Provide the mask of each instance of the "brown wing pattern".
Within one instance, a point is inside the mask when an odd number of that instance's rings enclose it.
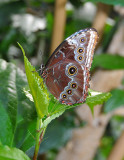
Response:
[[[65,104],[70,105],[77,103],[80,103],[85,101],[88,93],[89,81],[89,72],[92,62],[95,47],[98,39],[98,35],[96,30],[92,28],[88,29],[87,29],[79,31],[75,33],[69,37],[64,41],[60,45],[54,52],[50,58],[43,73],[44,80],[49,90],[60,102]]]

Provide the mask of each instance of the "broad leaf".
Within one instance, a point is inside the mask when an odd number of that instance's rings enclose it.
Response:
[[[0,123],[1,121],[0,128],[0,140],[4,145],[13,146],[11,145],[20,147],[28,136],[29,132],[31,136],[34,132],[35,131],[35,127],[31,129],[30,130],[30,126],[34,121],[35,123],[36,115],[35,108],[32,102],[26,97],[24,92],[23,91],[23,87],[26,87],[27,83],[26,75],[18,68],[13,64],[12,63],[8,63],[5,61],[1,59],[0,62]],[[32,142],[36,141],[32,137]],[[29,143],[29,148],[31,147]]]
[[[93,109],[95,105],[102,104],[106,101],[111,97],[111,93],[107,92],[108,93],[97,92],[90,89],[89,88],[90,93],[89,91],[89,96],[87,97],[86,102],[89,106],[92,112],[93,112]]]
[[[13,141],[13,135],[14,135],[13,131],[12,127],[13,128],[12,124],[10,120],[10,118],[5,108],[4,109],[4,104],[3,106],[2,102],[0,102],[0,123],[1,121],[0,128],[0,142],[4,143],[2,144],[6,144],[10,146],[11,146]]]
[[[105,112],[109,112],[113,110],[118,108],[119,107],[124,106],[124,90],[118,89],[114,89],[116,90],[111,91],[112,97],[105,103],[104,110]]]
[[[16,126],[17,120],[16,122],[17,110],[17,98],[16,81],[16,69],[15,65],[9,63],[8,65],[4,60],[0,60],[0,95],[0,111],[1,109],[0,116],[1,121],[0,130],[3,132],[0,132],[0,138],[2,143],[5,144],[9,145],[11,146],[13,142],[13,136],[15,132]]]
[[[11,148],[7,146],[4,146],[0,145],[0,160],[30,160],[30,159],[25,153],[20,150],[16,148]]]
[[[94,58],[92,66],[91,70],[92,68],[92,70],[96,68],[96,67],[100,67],[104,69],[114,69],[112,70],[117,69],[124,69],[124,57],[117,55],[103,54],[99,55],[95,55]]]
[[[90,89],[88,90],[89,96],[87,98],[85,103],[87,103],[93,113],[93,110],[94,106],[99,105],[97,104],[102,104],[106,101],[111,97],[111,93],[107,92],[108,93],[97,92]],[[79,104],[75,104],[71,106],[63,105],[63,108],[62,107],[62,105],[59,106],[61,106],[60,109],[65,109],[69,109],[77,106],[83,104],[81,103]]]

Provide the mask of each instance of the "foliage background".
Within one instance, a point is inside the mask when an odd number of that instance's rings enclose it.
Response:
[[[65,112],[63,116],[51,123],[48,128],[43,143],[41,144],[39,158],[40,159],[54,160],[69,159],[85,159],[104,160],[108,158],[110,160],[118,159],[122,160],[124,156],[123,146],[124,136],[124,117],[124,71],[123,73],[124,65],[124,5],[123,0],[116,0],[110,1],[104,0],[93,0],[89,1],[77,0],[63,1],[63,9],[66,8],[65,12],[66,23],[62,24],[63,15],[57,19],[55,19],[55,13],[57,9],[55,6],[55,0],[4,0],[6,1],[0,1],[0,66],[0,119],[1,123],[0,128],[0,135],[2,144],[16,147],[22,150],[31,157],[34,149],[35,142],[33,136],[35,136],[36,112],[33,103],[27,99],[22,90],[27,84],[25,74],[20,70],[24,70],[23,57],[17,43],[18,42],[24,47],[27,56],[33,65],[39,68],[42,63],[46,63],[51,52],[60,42],[61,41],[76,31],[88,27],[95,27],[98,31],[100,37],[98,46],[94,58],[91,71],[92,78],[91,83],[91,87],[96,90],[104,92],[111,91],[112,97],[102,106],[96,106],[93,117],[88,107],[84,105],[75,109],[71,109],[69,112]],[[57,22],[63,26],[64,26],[62,31],[59,27],[54,28]],[[58,33],[63,36],[59,39],[57,39]],[[10,108],[12,103],[13,108]],[[2,134],[3,132],[6,136]]]

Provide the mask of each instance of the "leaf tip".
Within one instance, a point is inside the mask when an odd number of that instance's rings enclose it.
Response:
[[[24,56],[25,56],[25,52],[23,48],[18,41],[17,43],[21,49]]]

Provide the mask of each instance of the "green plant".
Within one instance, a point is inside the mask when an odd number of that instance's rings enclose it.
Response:
[[[25,153],[35,145],[35,149],[34,160],[35,160],[38,154],[39,147],[45,133],[47,127],[50,122],[64,113],[68,109],[76,107],[79,103],[72,106],[63,105],[56,100],[48,91],[44,83],[43,84],[43,79],[39,76],[35,69],[30,63],[26,57],[23,48],[20,46],[23,52],[24,58],[26,75],[18,68],[13,64],[5,61],[1,59],[0,62],[0,75],[1,79],[0,84],[0,119],[1,123],[0,128],[0,159],[4,160],[9,159],[27,160],[29,158]],[[89,95],[87,98],[86,102],[89,106],[93,113],[93,107],[98,104],[101,104],[108,99],[112,95],[109,93],[104,93],[96,92],[90,89],[89,90]],[[62,127],[57,123],[52,124],[57,126]],[[61,128],[65,133],[66,128]],[[28,87],[27,87],[27,81],[28,79]],[[36,107],[36,112],[34,111]],[[34,106],[35,103],[35,108]],[[27,75],[27,79],[26,78]]]
[[[77,106],[80,104],[71,105],[73,106],[64,105],[60,103],[50,94],[45,85],[43,82],[43,80],[38,74],[35,69],[30,63],[26,57],[23,48],[19,45],[21,48],[24,56],[25,68],[26,73],[30,90],[30,94],[29,92],[28,94],[30,98],[33,97],[33,100],[36,108],[37,114],[37,120],[36,131],[37,129],[36,136],[36,140],[35,151],[33,160],[35,160],[38,154],[38,152],[40,144],[42,141],[44,134],[49,123],[54,119],[58,117],[64,113],[65,111],[66,110]],[[93,107],[98,104],[101,104],[109,98],[110,98],[111,94],[109,93],[104,93],[96,92],[90,89],[89,90],[89,95],[87,98],[86,102],[89,106],[90,107],[92,112],[93,112]]]

